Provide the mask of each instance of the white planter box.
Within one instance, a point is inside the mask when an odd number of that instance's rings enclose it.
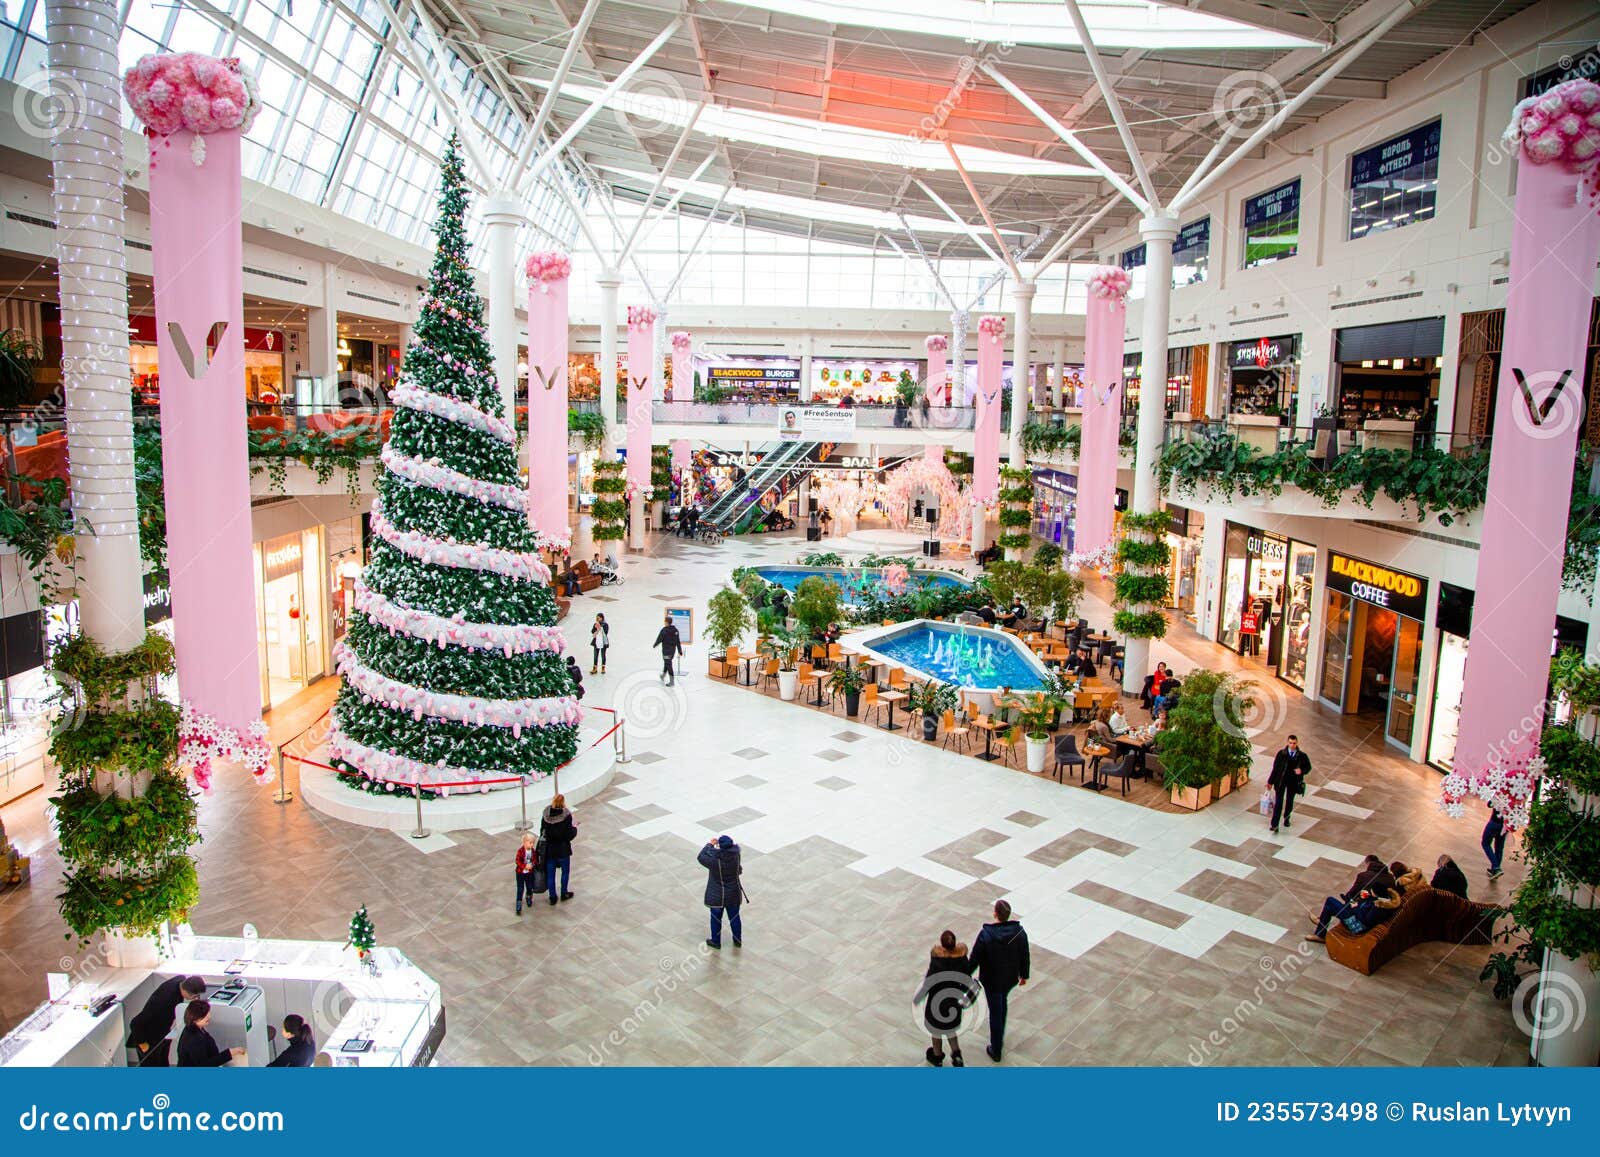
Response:
[[[1050,743],[1049,738],[1037,739],[1026,737],[1026,760],[1027,770],[1032,773],[1042,773],[1045,769]]]
[[[783,671],[779,670],[778,678],[780,698],[785,701],[792,701],[796,698],[798,677],[798,670]]]

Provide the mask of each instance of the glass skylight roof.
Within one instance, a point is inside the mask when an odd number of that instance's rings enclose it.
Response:
[[[742,6],[836,24],[949,37],[978,42],[1074,47],[1083,43],[1062,0],[736,0]],[[1213,49],[1324,47],[1318,42],[1182,6],[1139,0],[1085,0],[1079,5],[1096,47],[1155,50],[1164,48]]]

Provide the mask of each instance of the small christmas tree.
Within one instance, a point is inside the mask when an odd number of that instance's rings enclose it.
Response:
[[[518,776],[539,780],[574,756],[579,712],[561,656],[563,642],[548,570],[537,554],[542,544],[530,526],[512,426],[504,416],[467,251],[465,227],[466,185],[454,138],[442,159],[437,251],[400,382],[390,394],[395,408],[372,513],[372,557],[356,588],[348,635],[334,650],[343,683],[334,711],[328,761],[355,786],[369,790],[491,788],[515,787]]]
[[[376,943],[375,928],[368,914],[366,906],[362,905],[351,918],[349,925],[349,936],[348,943],[357,950],[359,956],[364,959],[373,949]]]

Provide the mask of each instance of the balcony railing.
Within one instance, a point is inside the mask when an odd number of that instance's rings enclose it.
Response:
[[[1306,447],[1315,457],[1337,457],[1328,450],[1345,453],[1357,450],[1406,449],[1416,452],[1439,450],[1457,457],[1467,457],[1490,450],[1490,436],[1465,433],[1444,433],[1427,430],[1379,430],[1341,429],[1320,423],[1312,426],[1242,424],[1230,418],[1199,421],[1166,421],[1162,445],[1206,439],[1234,438],[1262,454],[1276,453],[1296,447]]]
[[[728,402],[658,401],[653,404],[653,420],[659,423],[701,425],[762,426],[776,431],[784,413],[802,407],[801,403],[777,404]],[[975,422],[975,410],[970,407],[933,407],[929,408],[863,404],[852,408],[857,430],[897,429],[943,431],[971,430]]]

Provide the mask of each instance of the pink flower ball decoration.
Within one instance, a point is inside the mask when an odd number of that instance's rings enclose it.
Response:
[[[629,306],[627,312],[628,326],[633,327],[640,327],[652,325],[657,318],[656,312],[649,306]]]
[[[676,353],[688,353],[692,347],[692,335],[687,331],[675,331],[671,336],[671,344]]]
[[[1131,286],[1131,276],[1128,271],[1116,266],[1099,266],[1091,271],[1087,280],[1087,290],[1097,298],[1116,301],[1124,300]]]
[[[995,340],[1000,340],[1004,338],[1006,330],[1006,322],[1003,316],[984,316],[979,323],[979,329],[981,334]]]
[[[945,352],[948,348],[948,339],[945,335],[939,334],[929,335],[925,340],[925,347],[928,352]]]
[[[571,258],[566,253],[552,250],[536,252],[530,255],[526,264],[526,272],[530,281],[546,284],[563,280],[569,277],[571,272]]]
[[[1561,163],[1572,171],[1588,173],[1595,168],[1600,152],[1600,86],[1588,80],[1574,78],[1539,96],[1522,101],[1514,111],[1511,123],[1503,136],[1503,142],[1509,149],[1522,151],[1529,161],[1536,164]]]
[[[197,53],[148,54],[126,73],[123,88],[132,109],[150,136],[165,136],[183,129],[200,134],[233,129],[247,130],[259,107],[253,78],[245,73],[237,60],[223,60]]]

